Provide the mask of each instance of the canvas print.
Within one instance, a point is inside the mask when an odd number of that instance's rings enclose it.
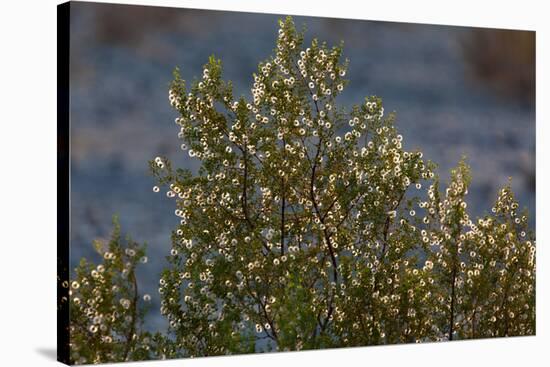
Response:
[[[535,277],[535,31],[494,29],[175,8],[72,2],[58,6],[58,359],[68,365],[433,342],[536,335]]]

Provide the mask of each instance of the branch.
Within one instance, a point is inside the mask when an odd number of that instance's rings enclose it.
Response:
[[[387,241],[389,233],[390,223],[391,225],[391,219],[389,215],[387,215],[384,226],[383,233],[383,245],[382,252],[380,258],[382,260],[385,256],[386,251],[387,247]],[[403,190],[399,197],[397,201],[397,204],[392,207],[390,211],[392,211],[397,210],[407,190],[406,188],[405,190]]]
[[[455,309],[454,311],[455,303],[455,285],[457,273],[457,264],[458,248],[457,250],[458,242],[458,237],[461,231],[461,227],[460,222],[455,235],[454,241],[455,247],[454,245],[452,256],[452,261],[451,284],[451,302],[450,306],[449,327],[449,340],[451,341],[453,340]]]
[[[266,330],[266,335],[270,336],[273,341],[278,342],[278,336],[275,327],[274,322],[269,316],[266,311],[265,306],[262,302],[259,296],[254,296],[254,292],[250,289],[250,286],[248,282],[248,279],[245,281],[246,287],[251,298],[257,302],[261,307],[262,312],[268,324],[270,325],[272,333],[272,338]],[[266,297],[268,296],[267,294]]]
[[[282,198],[281,211],[281,241],[280,239],[281,247],[281,256],[285,255],[284,254],[284,250],[285,228],[285,211],[286,199],[285,186],[284,177],[281,177],[281,194]],[[283,162],[285,158],[286,142],[283,134]]]
[[[133,285],[133,293],[134,293],[132,302],[131,317],[131,326],[126,338],[127,343],[125,348],[123,360],[127,360],[130,351],[133,338],[136,328],[135,326],[137,310],[137,306],[138,290],[137,282],[133,268],[129,275],[131,281]]]

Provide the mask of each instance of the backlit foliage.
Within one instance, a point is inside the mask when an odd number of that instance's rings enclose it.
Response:
[[[144,247],[128,239],[124,242],[120,234],[120,227],[115,217],[113,234],[108,242],[97,241],[93,244],[97,252],[102,258],[102,262],[97,265],[82,258],[71,283],[67,285],[70,297],[70,361],[75,364],[82,364],[146,360],[173,356],[170,344],[162,335],[143,331],[142,322],[151,300],[150,294],[140,294],[135,274],[136,266],[147,263]]]
[[[466,199],[470,180],[469,167],[461,160],[445,188],[441,189],[435,165],[423,159],[422,152],[403,149],[403,137],[396,131],[393,114],[385,115],[380,97],[370,97],[346,111],[335,102],[347,84],[347,60],[342,60],[342,46],[330,47],[316,40],[305,46],[303,34],[296,31],[291,17],[281,22],[274,55],[260,64],[253,78],[252,99],[234,97],[231,83],[223,81],[221,62],[212,56],[204,67],[202,76],[188,88],[177,69],[169,91],[170,104],[178,111],[177,123],[182,151],[201,162],[198,174],[175,168],[166,157],[158,157],[149,163],[158,184],[152,191],[163,192],[175,201],[175,214],[181,222],[173,232],[169,266],[162,272],[159,283],[162,313],[170,323],[163,350],[146,351],[173,356],[201,356],[279,350],[293,350],[535,334],[535,238],[509,187],[501,189],[491,214],[477,219],[469,217]],[[121,297],[132,299],[131,280],[135,259],[120,253],[110,269],[113,273],[100,288],[102,297],[109,300],[111,283],[121,281],[120,291],[102,314],[112,314],[114,308],[126,318],[130,310],[119,306]],[[128,322],[122,321],[91,337],[88,322],[81,333],[99,344],[86,343],[91,349],[101,347],[100,335],[128,335]],[[129,350],[140,359],[153,356],[142,351],[142,335],[136,332]],[[80,295],[82,302],[98,297],[92,293],[97,280],[79,272],[78,277],[88,279],[88,293]],[[90,305],[75,309],[97,311]]]

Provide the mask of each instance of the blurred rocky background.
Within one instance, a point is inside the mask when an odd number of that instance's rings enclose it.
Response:
[[[272,53],[277,31],[277,15],[225,12],[76,2],[71,4],[71,245],[71,263],[73,267],[83,255],[96,260],[91,244],[91,240],[109,236],[112,214],[118,214],[124,231],[130,233],[135,240],[148,243],[149,262],[138,275],[142,290],[152,295],[154,306],[146,326],[152,329],[166,325],[160,315],[157,288],[158,275],[170,248],[170,232],[177,223],[172,200],[152,192],[153,180],[148,174],[147,161],[158,155],[166,155],[182,166],[196,169],[196,162],[190,162],[178,148],[177,129],[173,121],[176,115],[168,104],[168,87],[174,67],[179,66],[186,80],[201,74],[201,68],[211,54],[223,60],[226,79],[234,80],[236,95],[247,95],[257,63]],[[397,111],[397,126],[404,136],[405,148],[424,150],[425,157],[438,163],[441,176],[446,179],[450,170],[464,154],[472,167],[473,181],[469,197],[472,214],[481,215],[490,210],[499,188],[513,178],[512,185],[522,205],[530,210],[533,228],[535,224],[535,39],[534,32],[302,17],[294,17],[298,27],[307,26],[306,42],[314,36],[333,45],[343,39],[345,56],[351,60],[348,75],[351,82],[339,101],[345,105],[362,102],[365,95],[383,96],[386,111]]]

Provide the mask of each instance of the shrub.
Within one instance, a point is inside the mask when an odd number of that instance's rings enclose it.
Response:
[[[295,350],[535,334],[535,239],[527,224],[527,212],[520,212],[509,185],[501,190],[491,214],[475,220],[469,217],[466,200],[471,173],[463,159],[453,171],[447,187],[442,192],[434,164],[424,160],[420,151],[406,151],[394,125],[395,115],[385,116],[381,98],[372,96],[347,111],[335,103],[346,84],[347,60],[342,60],[342,46],[329,47],[315,39],[305,48],[303,33],[297,32],[291,18],[281,21],[274,55],[260,64],[254,78],[251,101],[234,97],[231,83],[223,81],[221,61],[211,57],[203,70],[203,76],[188,89],[177,68],[169,92],[170,103],[180,115],[176,118],[183,151],[201,163],[198,175],[175,167],[163,156],[150,162],[151,172],[175,203],[180,224],[174,229],[169,264],[160,277],[161,312],[169,322],[169,332],[157,337],[164,350],[144,349],[142,334],[125,321],[130,310],[120,306],[120,297],[133,298],[135,256],[124,260],[116,235],[110,250],[120,255],[104,269],[109,276],[100,287],[105,309],[93,308],[89,315],[75,305],[75,329],[81,320],[88,320],[73,342],[81,356],[84,342],[91,362],[94,358],[141,359],[161,355],[188,357],[279,350]],[[120,335],[117,342],[103,351],[99,338],[88,333],[90,317],[109,314],[115,309],[125,317],[102,334]],[[94,281],[87,275],[92,268],[84,261],[77,271],[77,279],[89,279],[88,286],[79,288],[79,298],[95,300]],[[120,287],[119,297],[108,293],[112,283]]]
[[[171,353],[170,342],[160,334],[152,334],[143,330],[143,318],[148,309],[151,296],[147,294],[140,295],[135,273],[137,265],[148,263],[144,248],[129,238],[124,241],[121,237],[119,224],[116,216],[113,221],[114,227],[111,239],[107,243],[95,240],[94,247],[103,260],[98,266],[83,258],[76,269],[72,282],[68,285],[70,298],[70,361],[75,364],[81,364],[132,361],[162,358]]]

